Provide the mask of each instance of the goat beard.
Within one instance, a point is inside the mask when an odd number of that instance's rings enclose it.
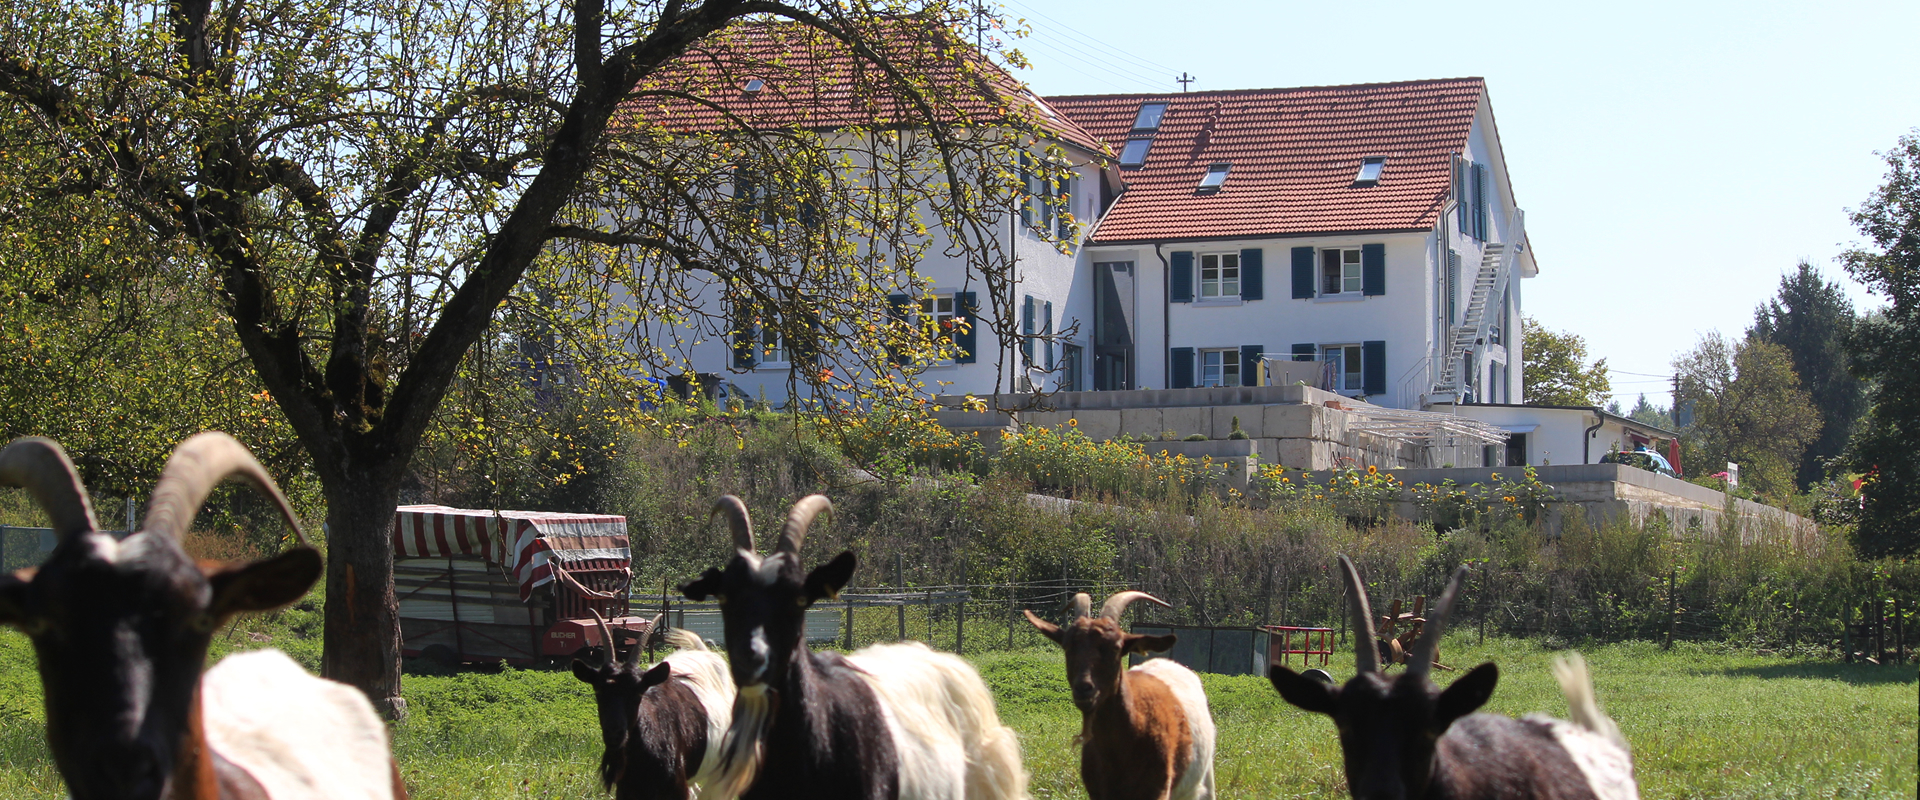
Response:
[[[719,754],[719,774],[700,793],[701,800],[725,800],[739,796],[751,786],[763,761],[766,734],[771,725],[776,710],[775,701],[777,693],[764,684],[740,688],[734,702],[732,718]]]

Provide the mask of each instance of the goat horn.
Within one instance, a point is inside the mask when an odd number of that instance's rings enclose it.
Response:
[[[1171,604],[1150,595],[1141,591],[1130,590],[1117,593],[1105,601],[1101,608],[1100,617],[1119,624],[1121,616],[1130,604],[1138,600],[1145,600],[1163,607],[1172,608]]]
[[[1091,597],[1086,593],[1076,593],[1071,600],[1071,605],[1073,612],[1073,619],[1085,618],[1091,616]]]
[[[728,494],[717,499],[709,516],[724,514],[730,527],[734,546],[739,550],[755,552],[755,544],[750,517],[744,502],[736,496]]]
[[[225,433],[209,431],[189,437],[175,448],[153,490],[148,509],[145,530],[161,533],[177,542],[189,527],[212,489],[223,480],[237,475],[244,478],[272,500],[302,546],[310,545],[291,506],[274,481],[244,445]]]
[[[641,652],[650,641],[662,641],[662,625],[664,621],[665,613],[654,615],[649,623],[647,632],[629,655],[628,663],[638,666],[641,660]]]
[[[823,495],[816,494],[804,497],[793,505],[783,528],[774,552],[798,554],[809,527],[816,516],[823,512],[830,512],[832,508],[831,502]]]
[[[58,536],[63,539],[71,535],[99,529],[86,491],[73,464],[59,444],[44,437],[29,436],[16,439],[0,451],[0,485],[27,489],[48,516]]]
[[[1407,674],[1424,678],[1429,672],[1447,621],[1459,591],[1469,570],[1464,564],[1455,570],[1445,590],[1427,618],[1420,638],[1416,643],[1409,657]]]
[[[596,609],[588,607],[594,617],[606,651],[603,666],[610,666],[614,663],[617,650],[614,641],[609,625]]]
[[[1356,640],[1356,671],[1361,674],[1379,671],[1378,647],[1369,604],[1364,586],[1352,561],[1342,553],[1338,558],[1350,595],[1350,609],[1353,617]]]

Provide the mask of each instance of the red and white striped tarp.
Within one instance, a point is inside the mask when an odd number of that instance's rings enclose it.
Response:
[[[478,556],[503,567],[518,583],[522,601],[529,599],[535,588],[555,580],[555,565],[594,559],[613,559],[629,564],[631,553],[624,516],[517,511],[470,510],[434,505],[410,505],[397,508],[394,534],[396,558]]]

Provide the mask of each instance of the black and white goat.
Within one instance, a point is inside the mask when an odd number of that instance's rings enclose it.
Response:
[[[614,790],[617,800],[683,800],[707,793],[696,791],[718,776],[719,754],[736,693],[726,662],[694,635],[680,628],[662,633],[662,617],[655,617],[647,635],[677,649],[650,669],[642,669],[639,660],[648,642],[637,643],[626,660],[617,658],[613,647],[608,646],[602,663],[596,665],[577,660],[571,664],[575,677],[593,687],[605,747],[601,763],[602,787]],[[612,632],[595,611],[603,643],[613,643]]]
[[[1428,681],[1433,656],[1467,569],[1457,569],[1411,654],[1406,671],[1396,679],[1383,676],[1365,589],[1350,559],[1339,557],[1351,599],[1358,673],[1343,686],[1334,686],[1274,664],[1269,679],[1284,699],[1295,706],[1332,717],[1338,729],[1350,791],[1359,800],[1632,800],[1638,796],[1629,748],[1614,722],[1600,711],[1583,661],[1575,654],[1556,662],[1554,672],[1571,706],[1571,722],[1533,714],[1523,719],[1473,712],[1489,699],[1499,676],[1496,665],[1487,662],[1462,675],[1442,691]]]
[[[739,691],[721,759],[721,777],[702,794],[709,800],[732,797],[837,800],[1015,800],[1026,796],[1026,779],[1015,734],[999,722],[991,694],[976,671],[963,660],[914,643],[879,645],[848,655],[812,652],[804,641],[806,608],[819,600],[835,597],[850,579],[857,561],[850,551],[809,572],[802,571],[800,548],[811,521],[831,505],[823,495],[803,497],[791,510],[772,555],[758,556],[745,504],[731,495],[719,499],[713,512],[727,517],[736,551],[724,570],[712,569],[680,589],[690,600],[719,599],[731,672]]]
[[[1170,659],[1152,659],[1130,669],[1123,669],[1127,656],[1169,650],[1176,642],[1176,635],[1129,634],[1120,627],[1120,619],[1131,602],[1144,600],[1164,606],[1168,604],[1141,591],[1122,591],[1107,599],[1097,617],[1091,615],[1091,597],[1084,593],[1075,594],[1073,620],[1059,627],[1026,611],[1027,620],[1064,650],[1066,670],[1073,701],[1083,714],[1081,776],[1091,800],[1211,800],[1215,793],[1214,760],[1216,732],[1204,688],[1194,671]]]
[[[236,613],[277,608],[301,597],[321,574],[322,558],[307,543],[284,496],[244,447],[223,433],[191,436],[173,452],[152,492],[144,529],[121,540],[100,531],[74,466],[56,442],[36,437],[19,438],[0,451],[0,485],[26,488],[46,513],[60,540],[44,565],[0,577],[0,621],[24,631],[35,647],[43,687],[49,748],[74,800],[186,800],[312,798],[405,799],[406,792],[390,754],[385,727],[361,691],[311,675],[273,649],[234,655],[202,674],[211,634]],[[245,478],[273,500],[300,542],[279,556],[245,564],[193,560],[179,543],[213,486],[230,477]]]

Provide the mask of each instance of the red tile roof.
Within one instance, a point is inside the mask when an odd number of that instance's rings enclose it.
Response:
[[[1431,229],[1443,207],[1450,183],[1449,153],[1463,152],[1476,111],[1485,96],[1482,78],[1464,78],[1364,85],[1161,94],[1049,97],[1052,106],[1121,152],[1142,102],[1169,103],[1143,166],[1120,173],[1128,187],[1097,226],[1093,244],[1195,239]],[[1233,165],[1222,189],[1212,194],[1195,193],[1200,180],[1216,161]],[[1387,158],[1377,186],[1355,186],[1354,180],[1364,157]]]
[[[716,131],[734,128],[727,114],[756,129],[839,130],[857,126],[918,127],[926,118],[874,60],[855,55],[845,43],[800,22],[741,23],[694,45],[687,53],[642,83],[622,108],[623,120],[615,125],[658,124],[675,131]],[[957,40],[947,28],[897,16],[873,21],[863,38],[932,100],[933,117],[948,123],[971,125],[1021,124],[1096,153],[1101,152],[1101,142],[1054,110],[1009,73],[987,61],[971,43]],[[757,93],[745,89],[754,78],[764,83]],[[697,101],[663,92],[690,94]]]

